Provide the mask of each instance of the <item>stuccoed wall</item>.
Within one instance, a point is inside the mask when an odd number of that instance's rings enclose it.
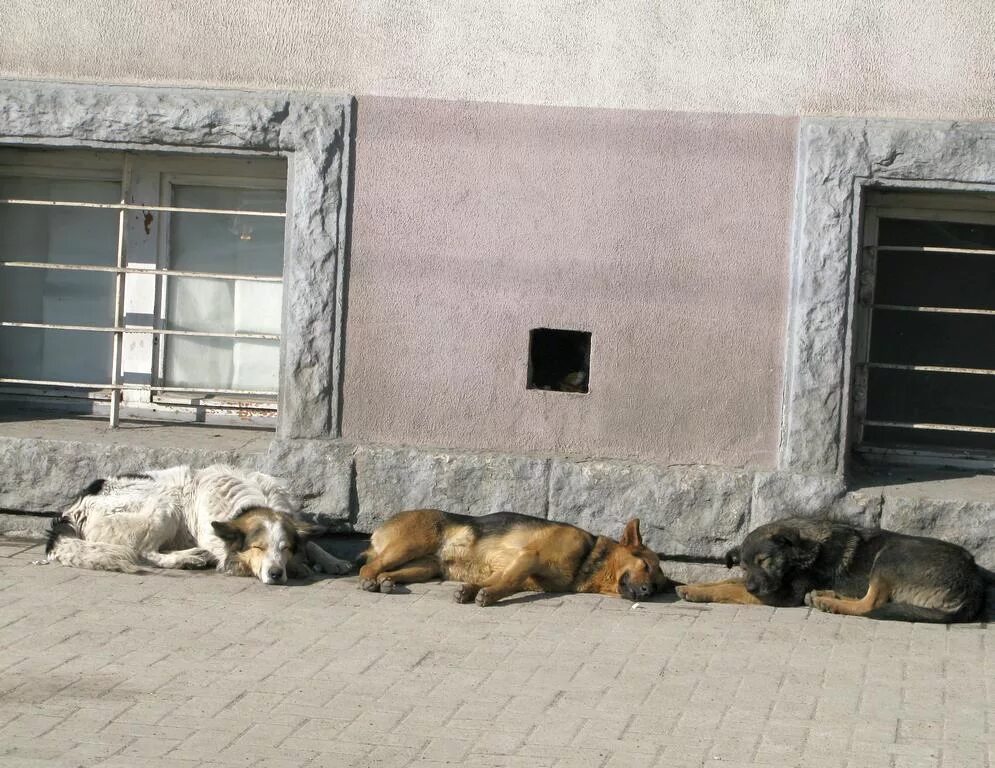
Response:
[[[289,88],[344,93],[519,103],[666,110],[978,119],[995,118],[991,53],[995,5],[985,0],[792,0],[670,0],[661,3],[632,0],[518,0],[501,3],[484,0],[317,0],[304,3],[266,0],[161,0],[141,3],[98,0],[6,0],[0,6],[0,77],[152,84],[176,83],[249,88]]]
[[[348,263],[348,314],[345,332],[341,436],[359,444],[413,444],[495,452],[621,457],[664,464],[698,463],[773,469],[777,463],[797,120],[780,117],[551,108],[364,97],[358,100],[353,185],[355,191]],[[526,389],[529,329],[548,327],[590,331],[590,391],[583,395]]]

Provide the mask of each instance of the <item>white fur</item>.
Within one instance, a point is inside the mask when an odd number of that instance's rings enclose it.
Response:
[[[227,466],[215,465],[198,471],[182,466],[143,473],[145,477],[114,477],[106,479],[100,493],[81,496],[61,515],[61,522],[72,524],[79,538],[61,534],[51,542],[48,558],[64,565],[96,569],[132,572],[145,565],[167,568],[194,568],[216,563],[219,571],[229,569],[226,544],[213,532],[211,521],[228,521],[246,509],[264,507],[290,515],[296,511],[288,493],[276,478],[257,472],[247,472]],[[273,583],[268,574],[268,566],[278,564],[267,554],[267,566],[259,576],[266,583]],[[279,559],[282,542],[273,542],[273,557]],[[285,574],[287,562],[280,562]]]
[[[287,579],[287,564],[286,549],[290,544],[282,527],[269,520],[265,526],[267,533],[268,544],[259,573],[260,580],[267,584],[276,583],[285,583]],[[274,568],[281,574],[276,578],[270,577],[270,571]]]

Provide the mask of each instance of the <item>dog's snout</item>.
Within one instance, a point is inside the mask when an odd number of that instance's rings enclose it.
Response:
[[[282,568],[276,567],[271,567],[268,571],[268,575],[271,580],[277,581],[282,579],[284,572]]]
[[[640,597],[644,597],[648,596],[652,594],[652,584],[642,584],[637,587],[637,593]]]

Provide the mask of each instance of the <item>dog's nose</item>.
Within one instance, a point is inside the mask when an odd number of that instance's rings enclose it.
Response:
[[[649,596],[652,592],[652,586],[648,584],[642,584],[637,589],[639,596],[644,597]]]
[[[283,575],[283,569],[277,567],[273,567],[269,569],[268,574],[269,578],[273,580],[278,580],[282,579]]]

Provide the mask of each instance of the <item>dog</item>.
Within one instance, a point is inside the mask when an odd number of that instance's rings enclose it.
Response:
[[[45,557],[66,566],[135,573],[145,566],[169,569],[207,568],[213,565],[226,574],[257,577],[263,584],[285,584],[288,577],[301,578],[311,574],[303,553],[304,537],[313,532],[313,527],[294,519],[295,508],[286,490],[272,476],[219,465],[197,470],[184,466],[94,480],[50,527]],[[329,555],[320,562],[326,571],[345,573],[352,565]]]
[[[758,527],[747,535],[742,545],[729,551],[726,556],[726,566],[740,565],[745,570],[745,579],[676,587],[677,594],[687,601],[784,606],[808,606],[831,613],[883,619],[943,623],[969,621],[979,614],[985,599],[985,576],[970,553],[958,545],[932,538],[916,537],[879,529],[868,529],[825,519],[788,518]]]
[[[396,584],[424,582],[439,579],[462,582],[455,594],[456,602],[487,606],[520,591],[597,593],[640,600],[664,589],[670,583],[661,570],[659,557],[642,543],[638,518],[628,522],[619,541],[590,533],[572,525],[509,512],[473,517],[430,509],[402,511],[374,531],[360,574],[362,589],[390,593]]]

